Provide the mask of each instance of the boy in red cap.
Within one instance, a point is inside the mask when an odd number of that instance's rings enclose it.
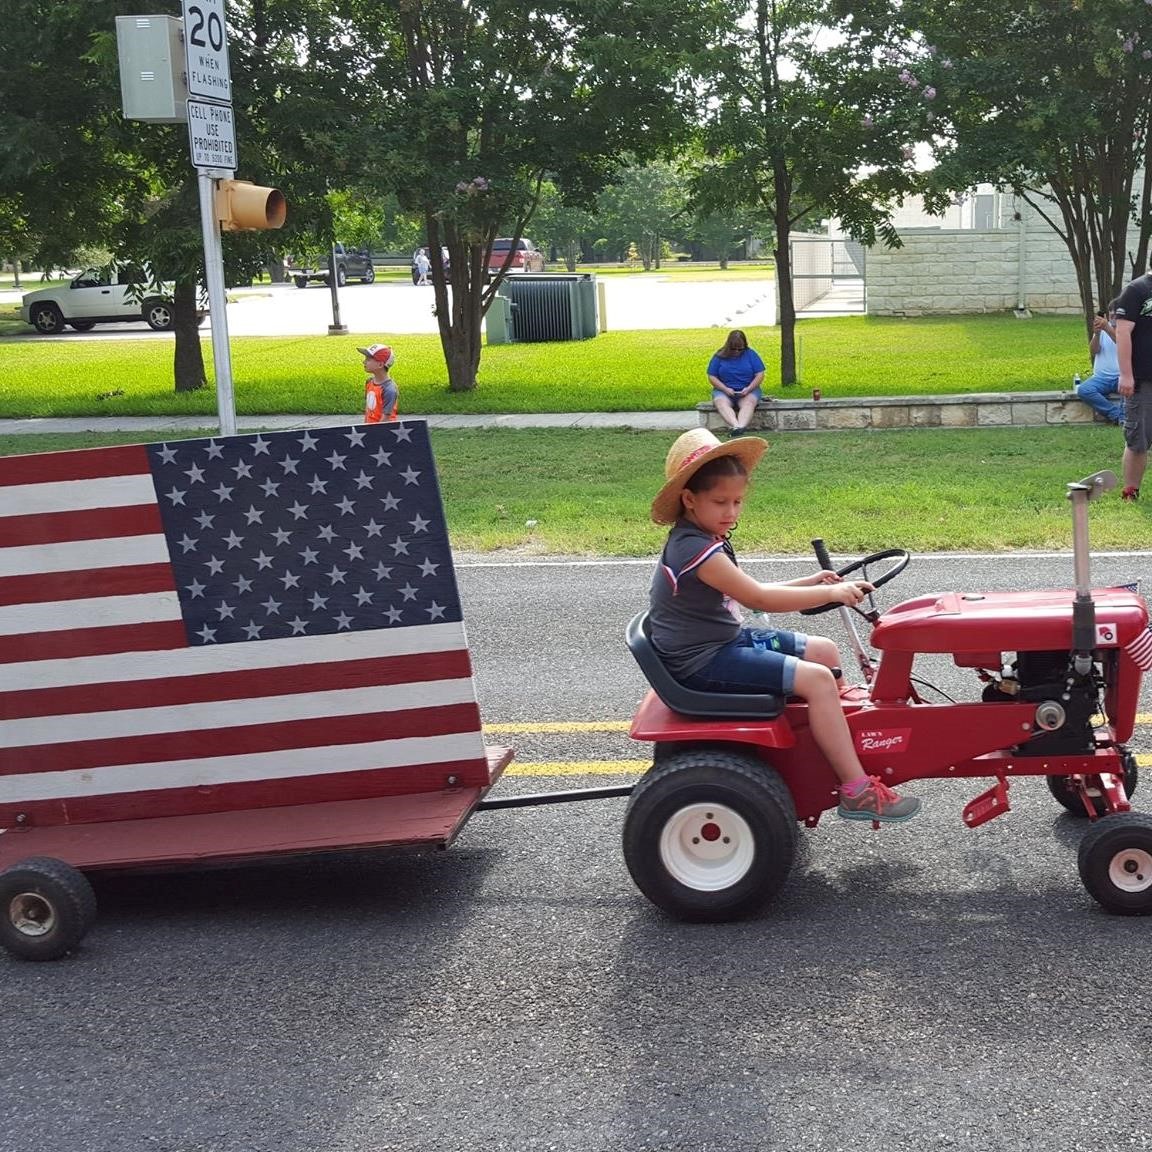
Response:
[[[364,357],[364,370],[370,374],[365,383],[365,423],[374,423],[396,420],[398,411],[398,388],[388,373],[396,357],[390,346],[374,343],[365,348],[358,348],[358,352]]]

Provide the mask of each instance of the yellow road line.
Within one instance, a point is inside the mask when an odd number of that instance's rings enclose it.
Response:
[[[574,776],[603,774],[608,775],[640,775],[650,767],[650,762],[635,760],[618,761],[525,762],[519,763],[513,761],[505,771],[504,776],[541,777]]]

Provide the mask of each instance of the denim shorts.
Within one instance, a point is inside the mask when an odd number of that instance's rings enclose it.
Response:
[[[742,628],[738,638],[721,648],[706,666],[683,680],[686,686],[700,691],[787,696],[793,694],[797,667],[806,650],[808,635],[773,629]]]
[[[749,390],[735,397],[731,397],[726,393],[714,388],[712,392],[713,404],[719,399],[727,400],[736,405],[748,396],[754,395],[758,403],[762,398],[762,389],[758,386],[757,388]]]

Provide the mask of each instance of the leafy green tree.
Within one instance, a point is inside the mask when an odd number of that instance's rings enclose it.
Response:
[[[1031,0],[1005,5],[983,0],[911,0],[902,10],[909,29],[931,46],[925,58],[924,79],[938,89],[938,166],[933,175],[939,195],[984,181],[1008,188],[1030,205],[1065,242],[1074,264],[1087,328],[1095,311],[1116,295],[1128,276],[1147,270],[1152,217],[1152,182],[1146,176],[1138,193],[1136,181],[1152,159],[1152,6],[1128,0]],[[1135,221],[1140,230],[1135,252],[1129,252],[1129,229]]]
[[[697,98],[688,74],[689,52],[723,11],[718,0],[634,0],[624,5],[585,0],[489,0],[474,6],[456,0],[340,0],[339,6],[360,45],[370,44],[360,104],[349,109],[364,132],[356,153],[371,157],[382,188],[395,190],[402,206],[422,217],[430,253],[449,248],[452,286],[434,259],[432,273],[439,329],[452,391],[475,388],[481,353],[481,321],[499,283],[486,274],[495,237],[521,238],[538,207],[545,178],[551,179],[570,204],[585,205],[607,183],[625,152],[647,158],[681,134]]]
[[[583,242],[594,233],[597,223],[595,215],[586,209],[565,203],[560,192],[551,181],[545,181],[541,188],[541,197],[532,226],[536,243],[542,250],[555,249],[563,260],[568,271],[575,273]]]
[[[123,0],[61,0],[46,7],[31,0],[0,0],[0,138],[0,249],[13,248],[35,263],[64,264],[81,245],[106,247],[122,260],[150,262],[158,279],[175,281],[174,381],[178,392],[202,387],[206,379],[197,319],[198,285],[204,278],[196,176],[189,159],[186,126],[131,123],[122,117],[115,35],[115,16],[138,13],[140,5]],[[281,187],[288,176],[289,217],[301,234],[331,236],[331,211],[326,199],[330,175],[343,164],[347,97],[360,55],[333,19],[328,0],[237,0],[229,5],[229,48],[241,178]],[[224,237],[225,273],[231,282],[244,281],[263,266],[279,267],[276,233],[236,233]],[[150,10],[179,16],[178,0],[162,0]],[[310,50],[308,66],[301,62],[300,47]]]
[[[644,269],[659,268],[665,239],[685,233],[687,229],[683,218],[688,202],[688,184],[680,168],[668,161],[658,160],[645,164],[631,164],[622,171],[617,180],[599,197],[599,220],[603,229],[623,241],[635,243]]]
[[[756,237],[762,238],[771,232],[771,223],[765,221],[762,215],[753,209],[738,205],[722,211],[704,211],[690,207],[690,214],[687,221],[688,235],[709,252],[714,252],[722,270],[727,270],[731,251],[734,247]]]
[[[919,189],[924,180],[914,167],[914,144],[927,137],[934,94],[901,80],[899,59],[888,48],[891,16],[878,8],[870,25],[855,17],[855,3],[840,5],[834,0],[747,0],[711,53],[713,76],[701,144],[707,158],[693,181],[694,202],[704,214],[746,207],[762,211],[773,223],[781,324],[781,384],[795,384],[795,310],[791,284],[790,233],[805,217],[838,217],[850,235],[866,243],[900,244],[890,216],[899,196]]]
[[[109,234],[121,215],[118,200],[124,185],[123,175],[114,164],[111,142],[119,128],[119,92],[108,92],[101,79],[99,64],[93,53],[93,37],[100,28],[111,28],[114,17],[125,7],[105,0],[62,0],[46,7],[27,0],[0,0],[0,139],[0,248],[16,252],[35,263],[64,264],[78,246]]]

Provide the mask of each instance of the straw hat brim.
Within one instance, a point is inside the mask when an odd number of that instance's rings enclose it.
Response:
[[[674,524],[682,510],[680,495],[686,484],[699,469],[712,460],[725,456],[736,456],[750,472],[760,461],[768,447],[768,442],[757,437],[747,436],[724,442],[694,458],[665,483],[653,501],[651,507],[651,519],[658,524]]]

